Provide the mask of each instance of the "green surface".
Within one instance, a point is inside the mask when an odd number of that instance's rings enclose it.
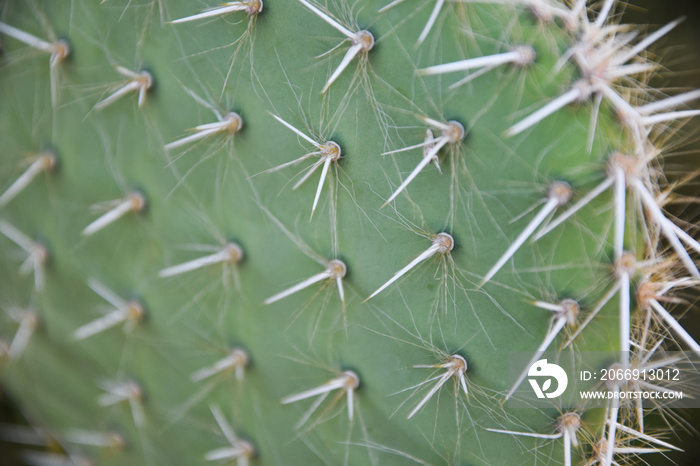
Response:
[[[585,150],[591,103],[569,106],[522,135],[506,139],[504,130],[570,86],[578,72],[568,63],[558,74],[551,70],[575,39],[556,24],[537,22],[526,9],[497,5],[448,3],[424,45],[414,44],[433,6],[409,1],[379,15],[375,12],[387,2],[330,2],[327,8],[347,26],[370,29],[377,42],[359,67],[356,58],[324,95],[320,91],[349,44],[327,55],[344,37],[295,0],[267,1],[262,15],[250,20],[242,14],[183,24],[167,23],[205,8],[202,2],[77,0],[70,2],[4,2],[0,20],[41,37],[67,37],[74,53],[59,68],[59,102],[52,108],[47,55],[4,37],[0,67],[0,190],[25,170],[25,155],[50,146],[60,157],[59,171],[39,176],[1,212],[2,218],[32,237],[43,238],[51,251],[44,291],[35,291],[32,277],[20,277],[21,249],[0,235],[0,294],[3,307],[32,306],[42,321],[21,359],[5,364],[0,379],[32,421],[48,427],[57,438],[70,429],[117,430],[127,439],[123,451],[78,446],[76,450],[102,464],[201,464],[205,453],[227,444],[209,408],[219,405],[238,434],[252,442],[258,452],[253,464],[562,464],[562,444],[485,432],[487,426],[550,433],[563,405],[541,410],[508,410],[500,405],[507,390],[507,351],[534,351],[546,333],[550,316],[529,302],[578,298],[585,312],[603,295],[610,277],[612,198],[607,192],[568,223],[534,244],[526,243],[488,285],[476,285],[533,216],[551,182],[565,179],[579,197],[603,179],[607,155],[629,144],[609,105],[603,104],[592,152]],[[384,157],[383,152],[423,142],[426,128],[420,117],[460,121],[469,131],[461,146],[441,153],[442,175],[430,164],[390,206],[380,207],[420,159],[418,150]],[[526,69],[502,66],[453,91],[446,90],[461,74],[419,77],[416,69],[469,57],[500,53],[523,43],[537,49],[536,64]],[[137,297],[146,308],[146,319],[127,335],[116,327],[80,342],[71,337],[76,328],[98,317],[106,303],[85,284],[95,278],[122,297]],[[336,140],[343,156],[332,168],[313,219],[309,220],[319,174],[292,191],[308,162],[265,174],[268,169],[302,156],[313,148],[274,119],[271,112],[318,140]],[[360,376],[353,423],[347,419],[345,399],[323,405],[303,428],[294,429],[311,400],[281,406],[282,397],[317,386],[350,368]],[[440,363],[456,351],[468,360],[469,401],[450,380],[412,420],[405,418],[427,390],[404,391],[426,379],[432,371],[411,366]],[[191,245],[218,245],[235,240],[246,252],[233,278],[216,265],[170,278],[158,278],[159,270],[201,256]],[[187,129],[217,119],[188,93],[188,89],[224,112],[237,111],[245,127],[232,137],[216,136],[166,153],[162,146],[188,134]],[[90,206],[122,197],[134,188],[144,193],[149,206],[143,213],[131,213],[91,237],[81,237],[81,230],[100,215]],[[127,405],[99,408],[99,380],[135,380],[144,391],[145,426],[136,426]],[[263,300],[324,269],[316,259],[343,259],[349,270],[344,280],[347,306],[341,306],[335,284],[319,284],[266,307]],[[121,78],[113,66],[152,72],[156,84],[142,108],[131,94],[100,111],[93,107]],[[430,245],[429,234],[451,232],[457,244],[449,259],[433,257],[366,304],[362,300]],[[612,301],[575,344],[575,351],[617,349],[617,301]],[[189,375],[225,356],[230,347],[244,347],[252,359],[241,382],[228,373],[194,384]],[[629,231],[626,245],[641,257],[646,253],[639,231]],[[590,430],[599,433],[599,411],[584,416]],[[8,319],[2,322],[2,336],[10,341],[17,326]]]

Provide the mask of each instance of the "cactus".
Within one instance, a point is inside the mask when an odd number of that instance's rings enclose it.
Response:
[[[663,426],[651,423],[659,406],[610,402],[605,409],[553,400],[545,409],[510,408],[527,373],[508,381],[509,352],[524,352],[533,364],[549,349],[565,360],[600,350],[619,352],[616,369],[645,368],[650,355],[677,349],[700,354],[695,338],[684,329],[677,295],[700,279],[694,256],[700,246],[663,208],[673,192],[662,171],[662,159],[678,142],[698,91],[665,94],[646,85],[658,66],[648,52],[677,22],[637,35],[635,29],[616,25],[619,3],[545,0],[427,2],[375,0],[245,0],[221,3],[154,0],[6,1],[0,16],[0,142],[0,255],[3,354],[0,379],[37,430],[30,435],[56,446],[22,453],[28,464],[442,464],[626,464],[643,454],[676,449]],[[613,382],[612,391],[630,388]]]

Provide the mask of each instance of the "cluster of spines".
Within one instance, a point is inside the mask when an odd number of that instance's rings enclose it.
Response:
[[[648,166],[661,155],[649,140],[654,126],[697,115],[697,110],[680,111],[675,108],[700,97],[699,90],[635,107],[615,87],[631,76],[650,71],[654,66],[644,61],[635,61],[641,52],[677,25],[675,21],[633,45],[634,37],[607,20],[615,1],[606,0],[594,21],[589,21],[585,1],[578,1],[570,8],[541,0],[520,1],[540,18],[561,19],[578,36],[564,58],[573,60],[582,75],[568,90],[507,130],[506,136],[514,136],[539,123],[568,104],[595,99],[590,128],[592,141],[601,102],[606,99],[630,133],[634,155],[613,154],[610,159],[605,180],[570,208],[548,224],[556,210],[568,204],[574,192],[565,181],[554,181],[546,190],[542,207],[477,286],[484,286],[528,239],[542,237],[609,187],[614,190],[614,285],[579,329],[577,335],[615,293],[619,293],[621,366],[629,369],[635,346],[645,351],[647,342],[635,342],[632,328],[631,289],[633,277],[643,275],[638,294],[640,309],[661,321],[698,355],[700,346],[658,302],[674,288],[694,285],[700,274],[683,243],[700,252],[698,243],[666,217],[654,195],[655,186]],[[655,263],[647,266],[635,259],[644,252],[624,250],[628,194],[637,198],[651,221],[641,227],[662,232],[691,277],[660,280],[653,273]],[[444,123],[426,117],[426,137],[424,143],[384,153],[423,148],[423,159],[384,204],[394,200],[429,162],[437,161],[438,152],[448,145],[459,145],[466,134],[463,126],[455,121]],[[421,75],[480,69],[454,85],[462,84],[500,65],[528,66],[534,62],[537,53],[529,46],[516,46],[506,52],[418,70]],[[97,281],[90,281],[87,285],[116,308],[112,312],[75,330],[75,339],[83,339],[123,322],[132,327],[144,316],[142,304],[122,299]],[[619,406],[612,402],[606,421],[607,437],[599,441],[598,462],[612,464],[614,454],[638,454],[646,451],[619,446],[617,432],[666,448],[670,446],[643,433],[643,413],[636,413],[638,431],[619,422]],[[348,38],[351,46],[323,87],[323,95],[357,56],[368,54],[374,46],[374,36],[367,30],[352,31],[322,9],[306,0],[299,0],[302,5]],[[316,141],[273,113],[274,118],[318,150],[272,169],[277,170],[315,155],[319,157],[294,188],[323,167],[310,214],[315,212],[331,164],[341,157],[340,145],[332,141]],[[284,404],[320,395],[299,424],[304,424],[331,391],[338,390],[347,397],[348,418],[353,419],[353,393],[361,383],[356,372],[344,371],[322,385],[283,399]],[[139,108],[143,105],[154,78],[150,73],[117,66],[116,71],[126,78],[94,105],[97,111],[135,92]],[[267,305],[327,279],[337,285],[340,301],[345,304],[343,281],[348,268],[341,260],[332,259],[324,263],[324,270],[265,300]],[[146,422],[140,406],[143,392],[133,381],[103,383],[104,394],[98,402],[103,406],[128,401],[137,426]],[[42,288],[41,269],[49,256],[46,249],[3,220],[0,231],[30,255],[23,267],[34,271],[37,291]],[[236,243],[229,243],[206,256],[163,269],[159,275],[164,278],[219,263],[239,263],[244,252]],[[130,212],[141,212],[147,204],[144,194],[134,191],[113,202],[109,211],[84,228],[83,235],[93,235]],[[195,126],[194,134],[165,145],[167,151],[221,133],[235,134],[243,127],[243,120],[236,112],[216,116],[219,121]],[[0,32],[51,54],[52,99],[56,99],[54,72],[59,63],[71,53],[66,41],[47,42],[0,22]],[[466,381],[467,360],[456,353],[436,364],[417,366],[446,369],[429,392],[409,414],[409,418],[419,411],[449,378],[454,378],[468,396]],[[554,312],[553,325],[535,355],[543,353],[565,326],[575,324],[579,310],[578,303],[566,300],[556,304],[537,301],[534,305]],[[211,410],[232,447],[210,452],[206,459],[232,458],[245,465],[253,455],[253,446],[236,438],[217,407]],[[374,297],[419,264],[437,254],[448,254],[455,245],[451,234],[443,232],[433,236],[431,245],[366,299]],[[0,196],[0,208],[8,203],[42,171],[48,171],[56,165],[54,154],[38,155],[27,171]],[[191,375],[194,382],[231,368],[239,379],[250,359],[243,349],[233,349],[229,356]],[[241,11],[253,16],[263,11],[261,1],[231,2],[171,23],[186,22]],[[575,444],[580,421],[576,412],[560,416],[556,434],[535,436],[565,439],[565,464],[571,464],[571,444]],[[7,355],[18,357],[36,323],[35,313],[30,321],[22,320]],[[433,26],[444,2],[438,0],[417,43],[423,42]],[[441,131],[436,138],[430,129]],[[399,3],[394,1],[380,12]]]

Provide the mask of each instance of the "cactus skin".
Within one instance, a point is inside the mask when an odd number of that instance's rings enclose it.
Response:
[[[553,404],[551,409],[510,412],[500,404],[507,391],[507,351],[535,351],[545,335],[551,316],[529,302],[578,299],[583,312],[589,311],[615,281],[610,270],[614,255],[612,193],[607,191],[551,234],[521,247],[492,280],[480,287],[480,280],[535,215],[552,181],[567,181],[578,199],[600,181],[611,153],[633,151],[635,141],[607,101],[602,104],[591,151],[586,150],[592,101],[566,107],[519,135],[504,137],[507,128],[570,88],[579,71],[570,63],[554,74],[556,63],[577,39],[560,21],[538,21],[529,9],[514,4],[446,3],[423,45],[414,45],[433,7],[408,1],[376,15],[384,1],[318,3],[354,32],[366,27],[376,38],[373,49],[356,57],[324,94],[320,93],[350,45],[318,58],[345,38],[300,1],[266,1],[259,17],[235,11],[224,17],[173,25],[168,22],[195,14],[206,4],[159,0],[76,0],[72,3],[7,1],[0,21],[38,36],[66,39],[72,54],[51,71],[46,54],[3,35],[0,80],[1,190],[8,186],[27,168],[25,154],[51,149],[59,160],[55,171],[40,174],[1,210],[2,219],[49,248],[43,290],[29,277],[19,275],[18,245],[1,236],[0,287],[3,309],[25,306],[36,310],[40,323],[20,357],[6,359],[0,378],[33,423],[44,426],[67,450],[98,464],[204,464],[206,454],[229,445],[216,420],[222,417],[256,450],[253,464],[562,464],[562,443],[488,432],[486,427],[552,433],[559,414],[577,408],[595,442],[602,434],[602,411]],[[467,137],[439,152],[442,175],[430,163],[388,207],[380,208],[420,160],[418,151],[382,156],[378,154],[423,142],[427,126],[419,117],[462,123]],[[450,92],[451,76],[419,76],[417,70],[442,63],[505,52],[517,45],[531,45],[538,53],[532,66],[503,65]],[[296,191],[292,187],[314,159],[267,173],[314,148],[273,118],[274,114],[318,142],[336,141],[342,157],[331,165],[318,206],[309,221],[321,167]],[[76,342],[74,331],[108,311],[95,280],[123,299],[141,303],[145,317],[125,333],[116,327]],[[411,366],[441,364],[454,353],[467,360],[468,400],[451,379],[409,420],[405,419],[427,391],[404,391],[426,380],[432,371]],[[360,377],[349,421],[346,395],[333,392],[305,424],[295,427],[312,400],[281,404],[285,398],[337,378],[345,370]],[[615,297],[588,326],[574,350],[618,350],[618,301]],[[215,264],[170,277],[158,277],[159,271],[211,253],[186,248],[194,243],[221,247],[230,240],[240,245],[245,256],[236,264]],[[186,130],[218,119],[192,93],[224,113],[237,112],[243,127],[169,150],[163,147],[188,135]],[[100,215],[91,205],[123,198],[137,189],[147,204],[89,236],[80,233]],[[323,281],[269,305],[265,300],[322,270],[334,258],[348,266],[343,282],[346,305],[341,305],[336,281]],[[368,302],[369,294],[430,246],[432,235],[450,233],[456,244],[448,256],[439,252]],[[114,67],[149,72],[155,81],[139,107],[135,90],[101,109],[95,106],[127,81]],[[647,244],[630,195],[625,245],[640,261],[657,255],[657,244]],[[233,348],[242,348],[251,358],[239,381],[232,369],[197,382],[190,376],[226,357]],[[105,381],[139,384],[142,401],[99,406]],[[125,445],[111,448],[77,445],[68,434],[78,429],[120,433]],[[0,336],[11,342],[18,325],[7,315]],[[575,461],[591,456],[592,444],[573,451]]]

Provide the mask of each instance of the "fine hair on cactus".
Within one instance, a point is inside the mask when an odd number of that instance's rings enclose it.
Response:
[[[682,432],[694,433],[691,408],[700,408],[700,338],[693,307],[700,284],[699,247],[691,206],[698,203],[695,168],[678,169],[676,158],[692,141],[700,89],[658,84],[675,64],[665,51],[684,18],[648,25],[624,24],[635,0],[197,0],[0,0],[0,387],[12,414],[0,416],[0,463],[38,465],[562,465],[695,464]]]

